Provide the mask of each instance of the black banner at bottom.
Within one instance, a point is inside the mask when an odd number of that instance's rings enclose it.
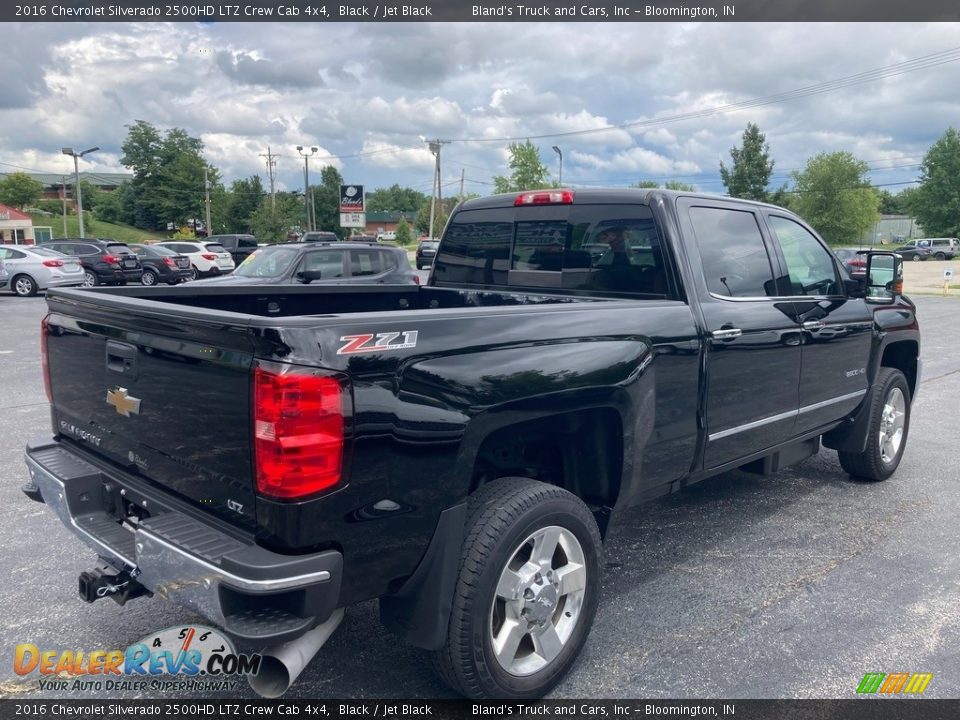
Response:
[[[271,717],[304,719],[377,718],[433,718],[445,720],[464,720],[476,718],[591,718],[604,719],[731,718],[735,720],[804,719],[882,720],[888,718],[900,720],[953,720],[960,716],[960,701],[912,698],[859,698],[848,700],[558,700],[542,701],[396,700],[359,701],[353,700],[242,700],[235,701],[179,700],[0,700],[0,718],[138,718],[151,717],[174,718],[226,718]]]

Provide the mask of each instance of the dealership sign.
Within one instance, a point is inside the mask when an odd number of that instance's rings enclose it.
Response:
[[[340,227],[366,227],[364,200],[364,191],[362,185],[340,185]]]

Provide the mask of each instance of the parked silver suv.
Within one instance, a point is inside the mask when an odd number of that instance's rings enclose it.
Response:
[[[960,241],[956,238],[919,238],[908,242],[907,244],[917,247],[925,248],[929,250],[933,259],[940,260],[949,260],[954,258],[960,251]]]

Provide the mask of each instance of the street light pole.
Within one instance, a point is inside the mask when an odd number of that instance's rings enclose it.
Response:
[[[312,195],[309,184],[309,173],[308,166],[309,158],[318,151],[318,147],[310,147],[311,153],[304,153],[304,146],[296,146],[297,151],[304,159],[304,196],[307,231],[314,230],[312,219],[313,218],[312,209]]]
[[[80,184],[78,165],[78,159],[88,154],[99,150],[99,147],[93,147],[76,154],[72,148],[62,148],[62,154],[72,156],[74,160],[75,170],[75,180],[76,190],[77,208],[79,223],[79,233],[81,238],[85,237],[81,189]]]
[[[561,149],[555,145],[551,148],[559,155],[559,164],[558,185],[562,185],[562,171],[563,155]]]

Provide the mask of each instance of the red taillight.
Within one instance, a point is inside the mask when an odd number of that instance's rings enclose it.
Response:
[[[413,278],[414,284],[416,285],[420,285],[420,278],[418,275],[414,275]]]
[[[64,263],[58,259],[47,259],[42,261],[42,265],[49,267],[62,267]]]
[[[109,264],[119,264],[120,260],[116,255],[103,255],[102,260]]]
[[[166,256],[162,259],[165,265],[172,268],[176,268],[176,262],[174,258]]]
[[[209,261],[212,261],[217,259],[217,255],[209,253],[202,253],[201,256],[205,259]]]
[[[278,498],[300,498],[332,487],[340,481],[344,439],[344,389],[338,380],[330,376],[291,372],[279,374],[257,366],[254,377],[254,447],[257,489],[259,493]]]
[[[537,205],[560,204],[573,204],[574,194],[572,190],[543,190],[545,191],[525,192],[517,196],[514,202],[515,206]]]
[[[47,398],[48,402],[52,402],[52,396],[48,356],[47,343],[48,327],[49,325],[47,316],[41,320],[41,336],[40,340],[41,354],[41,363],[45,393]]]

